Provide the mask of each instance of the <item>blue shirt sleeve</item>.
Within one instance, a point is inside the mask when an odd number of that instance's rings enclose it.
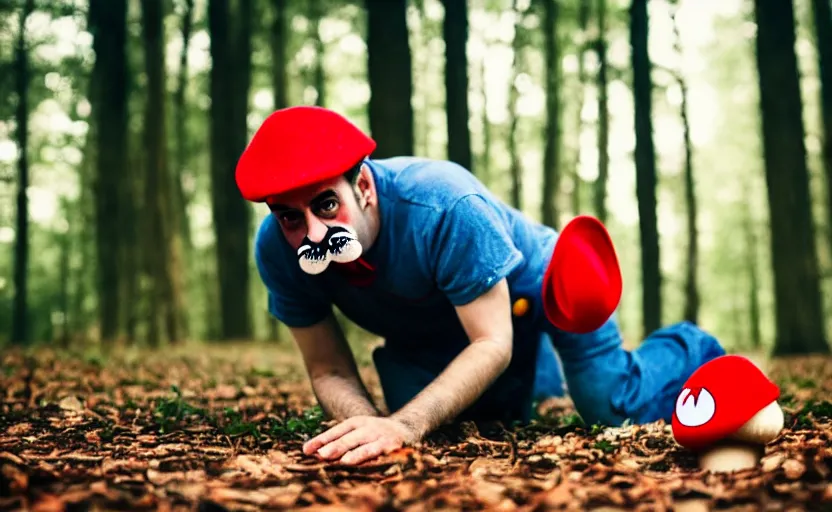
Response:
[[[503,220],[480,194],[469,194],[458,199],[450,209],[443,214],[429,244],[435,278],[439,287],[455,306],[468,304],[487,291],[503,278],[508,276],[523,260],[523,256],[514,243]]]
[[[258,235],[254,250],[254,257],[259,274],[268,291],[268,307],[270,314],[289,327],[308,327],[321,321],[331,313],[331,304],[319,293],[312,289],[312,285],[300,275],[301,270],[289,267],[291,263],[278,251],[266,248],[282,242],[269,237],[269,228],[265,225]]]

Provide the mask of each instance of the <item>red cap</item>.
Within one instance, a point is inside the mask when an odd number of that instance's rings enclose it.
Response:
[[[266,118],[239,159],[236,169],[236,182],[243,197],[250,201],[262,201],[270,196],[340,176],[373,152],[377,146],[374,141],[343,116],[331,110],[314,106],[295,106],[276,111]]]
[[[769,380],[758,367],[745,357],[734,355],[724,355],[711,360],[700,367],[690,376],[677,397],[672,418],[672,430],[674,438],[678,444],[692,450],[704,448],[733,434],[761,410],[779,398],[780,391],[776,384]]]
[[[583,215],[574,218],[566,225],[560,234],[544,277],[542,295],[544,312],[551,323],[563,331],[582,334],[598,329],[611,317],[620,300],[622,292],[622,278],[618,261],[610,236],[602,223],[594,217]]]

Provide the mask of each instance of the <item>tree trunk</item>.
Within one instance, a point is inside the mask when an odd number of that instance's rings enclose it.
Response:
[[[830,245],[832,245],[832,7],[830,7],[830,0],[812,0],[820,80],[820,97],[823,134],[823,152],[824,172],[826,177],[827,191],[827,231]]]
[[[680,112],[683,128],[683,132],[685,163],[684,171],[685,193],[685,200],[687,212],[687,227],[688,237],[685,291],[684,319],[694,323],[698,323],[699,302],[698,279],[698,254],[697,205],[693,167],[693,157],[690,130],[687,84],[681,70],[676,73],[677,82],[681,90],[681,101]],[[678,22],[675,10],[670,13],[674,37],[674,46],[678,59],[682,60],[681,38],[678,28]]]
[[[558,12],[559,8],[555,0],[543,0],[544,14],[543,19],[545,71],[546,119],[544,150],[541,223],[557,229],[558,223],[558,215],[557,200],[560,187],[560,101],[560,54],[557,38]]]
[[[274,109],[279,110],[288,107],[288,83],[286,70],[287,64],[287,35],[286,0],[272,0],[272,27],[270,40],[272,60],[272,84],[274,96]],[[280,341],[279,321],[266,310],[269,337],[272,340]]]
[[[182,16],[182,25],[181,32],[183,43],[180,58],[177,89],[174,98],[176,141],[176,169],[174,183],[178,229],[181,234],[184,250],[189,254],[192,248],[191,232],[187,210],[189,199],[184,191],[183,180],[186,173],[188,156],[188,146],[186,126],[187,112],[186,92],[189,79],[188,68],[188,53],[193,21],[194,0],[185,0],[185,11]]]
[[[652,90],[651,65],[648,49],[648,19],[647,0],[633,0],[631,7],[631,39],[636,140],[635,151],[636,180],[642,256],[642,306],[643,336],[647,335],[661,326],[661,284],[659,238],[657,224],[657,203],[656,194],[657,182],[652,123]]]
[[[220,337],[225,340],[251,338],[252,326],[249,314],[249,256],[251,216],[249,206],[240,196],[235,182],[233,170],[240,155],[245,148],[248,137],[246,118],[250,85],[251,53],[251,0],[238,0],[232,3],[236,9],[230,9],[228,1],[210,0],[208,7],[209,29],[211,36],[210,49],[213,63],[210,74],[211,88],[211,172],[212,180],[211,193],[215,234],[220,305]]]
[[[79,184],[79,194],[75,208],[70,209],[69,227],[76,226],[73,244],[81,261],[94,261],[96,248],[95,240],[96,212],[94,197],[94,177],[96,172],[97,156],[98,125],[95,114],[88,117],[88,128],[82,151],[82,159],[78,168]],[[89,328],[89,320],[85,305],[86,299],[95,294],[96,273],[99,269],[94,265],[76,265],[72,273],[74,286],[71,293],[70,318],[70,330],[74,335]],[[101,80],[102,61],[96,59],[93,63],[87,86],[86,97],[92,102],[96,101]],[[94,24],[90,15],[95,13],[88,11],[87,30],[93,32]]]
[[[15,236],[14,284],[15,290],[12,321],[13,325],[11,343],[24,345],[29,342],[27,285],[29,242],[28,188],[29,184],[28,141],[29,101],[28,97],[29,77],[29,60],[26,33],[26,22],[34,8],[34,0],[26,0],[20,18],[15,63],[16,92],[18,101],[16,110],[17,140],[19,149],[18,168],[19,178],[17,196],[17,215]]]
[[[443,26],[443,33],[445,44],[445,67],[446,109],[448,140],[448,159],[473,172],[469,125],[467,44],[468,38],[468,23],[467,2],[456,0],[442,0],[445,11]]]
[[[323,106],[326,104],[326,91],[324,62],[325,48],[320,35],[320,23],[323,13],[320,4],[321,0],[308,0],[309,15],[313,45],[315,49],[315,57],[312,80],[316,93],[315,106]]]
[[[411,59],[406,18],[407,0],[365,0],[367,15],[367,33],[368,75],[371,92],[369,103],[369,121],[371,134],[378,144],[374,154],[374,158],[381,158],[413,154],[413,134],[414,116],[411,102],[413,93]]]
[[[517,128],[518,122],[517,107],[518,93],[516,84],[521,66],[521,54],[523,46],[521,37],[523,16],[518,7],[517,0],[513,0],[513,12],[515,17],[514,30],[512,66],[509,87],[509,112],[510,122],[508,138],[508,149],[510,161],[510,172],[512,184],[511,191],[511,205],[518,210],[522,210],[523,204],[523,188],[522,171],[517,146]]]
[[[598,92],[598,156],[598,174],[595,184],[594,199],[596,216],[602,223],[606,223],[607,215],[606,199],[609,168],[609,117],[607,76],[608,66],[606,53],[607,45],[605,36],[606,32],[606,0],[598,0],[597,9],[598,37],[596,44],[596,49],[599,65],[596,81]]]
[[[430,119],[430,113],[433,108],[431,89],[432,77],[431,67],[433,59],[429,56],[423,58],[421,62],[416,62],[417,69],[414,80],[421,84],[421,106],[414,114],[415,129],[418,134],[417,140],[422,144],[417,149],[420,155],[429,156],[433,155],[430,137],[431,130]],[[433,21],[426,14],[423,0],[414,0],[413,5],[417,9],[422,29],[415,37],[415,44],[427,46],[433,29]]]
[[[163,0],[141,0],[142,23],[148,98],[146,102],[144,144],[146,152],[145,197],[145,206],[147,269],[150,292],[149,311],[152,316],[163,321],[166,338],[172,342],[179,342],[183,335],[183,315],[184,305],[181,278],[183,270],[180,251],[181,239],[171,221],[174,203],[171,191],[173,182],[167,162],[166,97],[165,39],[163,30],[164,10]],[[162,333],[150,331],[148,335],[151,344],[158,344]]]
[[[133,342],[136,338],[136,332],[139,327],[142,301],[137,299],[141,296],[142,256],[147,251],[142,242],[139,231],[142,220],[141,212],[142,180],[142,164],[146,158],[141,147],[127,147],[128,155],[126,159],[124,178],[120,184],[121,204],[121,215],[123,228],[120,252],[121,275],[120,292],[120,316],[124,331],[123,338],[128,342]],[[106,86],[106,76],[101,83]]]
[[[759,296],[760,291],[757,248],[758,244],[755,225],[752,218],[750,200],[750,187],[745,187],[745,197],[742,201],[741,209],[743,229],[745,236],[746,255],[748,278],[748,306],[751,342],[751,347],[756,350],[762,346],[761,321],[761,310]]]
[[[680,85],[682,89],[682,96],[681,113],[684,130],[685,160],[685,169],[684,173],[685,185],[685,196],[687,212],[687,229],[688,233],[686,291],[684,318],[693,323],[698,323],[698,314],[700,304],[698,286],[698,254],[697,205],[693,167],[692,145],[690,137],[690,125],[688,117],[688,97],[687,86],[682,78]]]
[[[287,50],[286,46],[287,36],[286,0],[272,0],[272,26],[270,43],[271,45],[272,67],[272,83],[274,95],[274,109],[277,110],[288,107],[288,83],[286,70],[287,66]]]
[[[583,183],[579,172],[581,161],[581,136],[584,125],[582,114],[586,99],[586,86],[587,82],[586,63],[586,55],[588,48],[587,37],[590,13],[590,0],[579,0],[578,13],[579,46],[578,51],[578,74],[579,84],[577,118],[575,144],[575,158],[571,175],[573,187],[571,197],[571,207],[573,215],[580,215],[581,209]]]
[[[774,277],[776,336],[773,354],[778,355],[829,352],[823,319],[819,282],[818,258],[815,251],[814,222],[812,215],[802,113],[802,105],[795,45],[795,21],[792,1],[755,0],[755,17],[757,25],[756,56],[759,78],[765,169],[771,225],[771,248]]]
[[[490,168],[491,170],[491,145],[492,147],[491,137],[492,127],[488,115],[488,84],[486,74],[486,56],[480,62],[480,79],[482,103],[483,107],[482,114],[483,146],[483,153],[481,161],[477,170],[477,174],[482,182],[489,186],[491,183]]]
[[[122,279],[120,264],[129,248],[124,242],[124,223],[133,220],[127,218],[132,212],[130,206],[122,203],[126,195],[124,189],[130,181],[124,175],[129,175],[127,162],[128,114],[128,69],[126,51],[126,37],[127,0],[90,0],[90,18],[94,52],[100,64],[100,77],[106,77],[106,87],[99,87],[93,102],[93,111],[97,125],[97,161],[93,188],[96,208],[97,291],[99,308],[100,336],[103,342],[113,342],[118,335],[120,322]]]
[[[69,297],[70,293],[69,289],[70,277],[70,261],[72,246],[71,242],[72,238],[72,226],[69,220],[69,209],[76,207],[71,205],[68,209],[64,203],[62,210],[66,212],[67,220],[67,228],[58,237],[60,247],[59,270],[59,293],[58,304],[61,314],[60,337],[58,338],[59,346],[65,349],[69,347],[70,335],[69,313],[70,313]]]

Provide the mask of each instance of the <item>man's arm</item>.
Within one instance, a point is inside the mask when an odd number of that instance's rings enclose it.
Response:
[[[507,282],[505,278],[482,295],[468,304],[456,307],[458,315],[471,343],[452,361],[440,375],[405,406],[391,416],[414,430],[420,438],[447,421],[452,419],[476,401],[509,365],[511,359],[513,330],[512,326],[510,300]]]
[[[291,327],[291,332],[302,354],[313,390],[326,414],[330,417],[339,421],[355,416],[377,416],[381,414],[374,405],[371,398],[359,376],[356,363],[350,348],[336,319],[330,314],[322,321],[309,327]]]
[[[358,463],[392,451],[407,443],[420,440],[424,435],[458,414],[476,400],[505,369],[511,360],[512,346],[512,327],[510,315],[509,296],[506,280],[502,279],[488,291],[468,304],[457,308],[458,314],[471,342],[436,379],[404,407],[387,418],[362,416],[349,418],[304,444],[304,453],[310,455],[316,453],[325,459],[340,458],[344,464]]]

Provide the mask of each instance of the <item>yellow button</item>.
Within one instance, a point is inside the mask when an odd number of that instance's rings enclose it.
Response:
[[[515,316],[522,316],[527,313],[529,308],[529,304],[528,300],[524,298],[520,298],[514,302],[512,307],[512,311]]]

